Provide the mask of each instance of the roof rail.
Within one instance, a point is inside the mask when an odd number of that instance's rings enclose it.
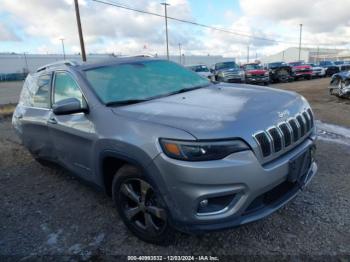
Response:
[[[71,66],[75,66],[78,65],[78,62],[70,60],[63,60],[61,61],[60,61],[48,64],[38,68],[36,71],[37,72],[43,71],[49,68],[55,67],[63,65]]]

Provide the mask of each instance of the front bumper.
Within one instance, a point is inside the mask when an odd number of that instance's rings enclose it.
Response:
[[[153,173],[157,172],[164,184],[159,188],[167,205],[174,226],[180,230],[186,232],[200,233],[204,231],[217,230],[244,224],[260,219],[272,213],[296,196],[300,189],[297,184],[291,185],[274,200],[256,208],[255,203],[261,197],[286,183],[289,170],[289,161],[297,155],[314,145],[314,141],[308,138],[304,142],[282,156],[263,166],[258,161],[252,151],[246,151],[233,154],[221,160],[200,162],[188,162],[171,159],[162,153],[154,159],[154,168]],[[215,212],[202,214],[198,212],[199,203],[204,199],[216,198],[222,196],[232,196],[232,200],[225,209]],[[317,164],[313,161],[306,175],[305,184],[308,184],[317,171]]]
[[[249,77],[246,77],[246,83],[268,83],[270,81],[269,76],[263,77],[258,77],[253,76]]]

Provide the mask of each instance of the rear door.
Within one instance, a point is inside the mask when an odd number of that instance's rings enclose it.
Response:
[[[47,122],[49,118],[51,110],[50,96],[51,92],[51,74],[50,73],[32,77],[29,76],[23,88],[19,104],[13,119],[18,122],[21,129],[20,135],[21,135],[23,144],[25,145],[34,156],[45,159],[53,160],[53,145],[49,133]]]
[[[50,134],[54,142],[55,153],[60,163],[76,174],[81,176],[85,179],[91,180],[91,170],[92,146],[94,138],[93,125],[89,118],[89,115],[84,113],[78,113],[66,115],[56,115],[52,112],[49,119]],[[68,98],[77,98],[82,105],[88,103],[87,102],[77,82],[72,74],[66,71],[58,71],[54,73],[52,93],[52,104]]]

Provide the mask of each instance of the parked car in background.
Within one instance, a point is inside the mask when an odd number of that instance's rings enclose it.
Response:
[[[350,98],[350,71],[342,71],[344,72],[337,73],[332,76],[330,83],[329,91],[331,95],[335,95],[342,98]]]
[[[197,64],[199,65],[189,65],[185,67],[195,72],[201,76],[207,78],[212,81],[216,80],[214,78],[213,72],[212,74],[209,69],[206,65],[202,64]]]
[[[290,62],[289,64],[292,68],[294,79],[297,80],[303,78],[311,81],[313,72],[311,66],[304,63],[305,62],[298,61],[300,62]]]
[[[271,83],[272,82],[286,82],[291,81],[294,79],[293,76],[292,67],[284,62],[275,62],[271,63],[268,63],[265,67],[265,69],[269,71],[269,75]]]
[[[211,68],[211,72],[215,75],[215,80],[220,82],[239,83],[244,83],[245,81],[245,73],[243,69],[235,62],[234,61],[232,61],[227,62],[223,62],[217,63]]]
[[[253,84],[261,84],[268,85],[269,81],[270,81],[269,76],[269,72],[263,68],[264,67],[257,63],[251,63],[247,64],[244,64],[242,67],[245,73],[245,79],[246,83]]]
[[[324,77],[326,75],[326,71],[325,68],[324,68],[312,63],[308,63],[307,65],[311,66],[312,73],[312,77]]]
[[[65,62],[44,66],[26,78],[12,121],[15,129],[24,145],[40,164],[49,160],[64,166],[74,174],[103,190],[111,197],[122,220],[131,232],[144,241],[164,245],[174,239],[174,229],[190,233],[199,233],[228,228],[252,222],[270,215],[295,197],[311,180],[317,172],[317,165],[314,158],[316,134],[313,113],[307,100],[297,93],[261,87],[214,83],[175,63],[165,60],[136,57],[130,57],[92,63],[76,64]]]
[[[331,76],[336,73],[340,72],[339,66],[335,65],[332,61],[320,61],[318,65],[321,67],[325,68],[326,72],[325,71],[326,75],[327,76]]]

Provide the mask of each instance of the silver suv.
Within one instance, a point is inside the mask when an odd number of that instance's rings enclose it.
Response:
[[[123,221],[134,234],[146,241],[159,244],[167,243],[176,229],[190,233],[198,233],[232,227],[260,219],[274,212],[294,197],[316,174],[317,168],[314,158],[316,136],[312,112],[306,100],[295,93],[262,87],[221,83],[214,83],[179,65],[168,61],[146,58],[124,58],[95,63],[78,64],[67,62],[49,65],[28,76],[24,84],[19,103],[13,115],[13,124],[24,144],[38,162],[45,164],[52,162],[58,163],[83,179],[93,183],[111,196]]]

